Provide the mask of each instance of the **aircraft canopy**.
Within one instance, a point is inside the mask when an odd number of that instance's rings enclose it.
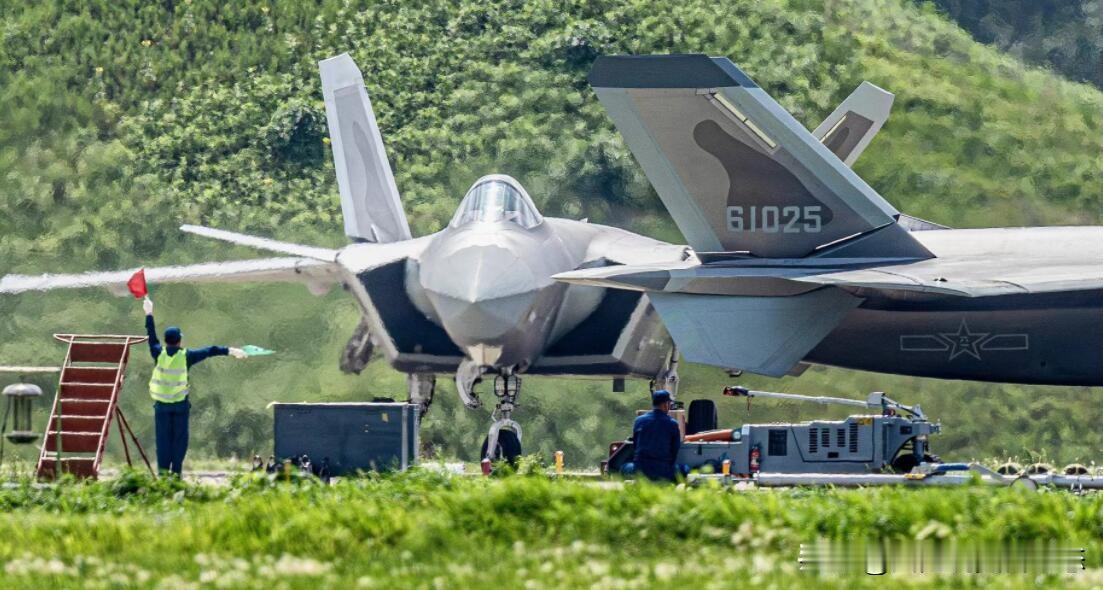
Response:
[[[528,229],[538,226],[542,222],[542,218],[528,195],[511,179],[499,178],[481,179],[468,191],[450,224],[453,228],[476,222],[494,222],[509,221]]]

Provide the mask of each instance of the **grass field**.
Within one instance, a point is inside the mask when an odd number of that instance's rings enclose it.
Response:
[[[749,491],[590,483],[524,475],[495,479],[446,476],[424,470],[401,475],[349,480],[328,487],[309,481],[284,483],[243,475],[227,486],[198,486],[128,474],[107,482],[38,488],[26,483],[0,491],[0,588],[138,587],[143,588],[229,587],[236,588],[615,588],[848,587],[873,587],[886,581],[876,577],[820,578],[797,570],[798,545],[820,538],[854,541],[865,538],[916,539],[980,542],[1059,540],[1087,548],[1088,571],[1073,576],[892,576],[897,586],[1012,587],[1103,584],[1099,552],[1103,547],[1103,495],[1076,496],[1060,492],[1035,493],[974,487],[946,490],[923,489]]]

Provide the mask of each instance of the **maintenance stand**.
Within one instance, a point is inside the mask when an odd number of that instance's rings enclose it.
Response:
[[[148,468],[153,470],[145,453],[118,405],[118,397],[123,385],[131,346],[147,341],[146,336],[54,334],[55,338],[68,346],[36,471],[38,479],[56,479],[59,473],[69,473],[79,478],[97,478],[101,466],[112,419],[117,417],[127,463],[131,464],[128,436]]]

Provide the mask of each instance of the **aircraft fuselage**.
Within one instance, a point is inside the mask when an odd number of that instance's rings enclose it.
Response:
[[[403,258],[381,265],[372,264],[374,253],[390,245],[366,244],[348,246],[340,257],[349,274],[344,282],[360,304],[371,340],[396,370],[413,374],[454,373],[465,361],[492,373],[534,373],[550,375],[629,376],[652,378],[668,363],[672,342],[645,295],[557,282],[551,276],[583,266],[611,264],[604,258],[610,250],[639,259],[680,260],[686,249],[613,228],[569,219],[543,218],[541,223],[527,228],[507,221],[482,222],[451,226],[424,239],[416,257]]]
[[[806,356],[806,361],[862,370],[927,377],[1002,382],[1065,385],[1102,385],[1103,378],[1103,290],[1074,293],[1061,293],[999,296],[973,299],[955,298],[896,300],[872,297],[850,312],[838,326]]]
[[[551,275],[578,267],[582,250],[570,251],[548,221],[527,230],[511,222],[476,223],[438,233],[421,256],[417,266],[411,266],[407,282],[407,292],[418,307],[446,331],[451,339],[470,359],[483,366],[527,368],[542,352],[548,342],[569,286],[551,279]]]
[[[1067,385],[1103,385],[1103,290],[1061,291],[978,297],[961,297],[864,289],[852,293],[865,299],[806,356],[806,361],[872,371],[929,377],[1002,382]],[[982,278],[976,267],[982,263],[987,275],[1030,277],[1032,268],[1067,267],[1070,278],[1079,275],[1078,265],[1103,258],[1103,227],[1055,227],[925,231],[912,234],[934,253],[947,281]]]

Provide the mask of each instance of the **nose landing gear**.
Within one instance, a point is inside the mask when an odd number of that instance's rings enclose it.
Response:
[[[482,446],[481,453],[482,457],[493,460],[505,460],[514,465],[522,453],[521,443],[522,431],[520,424],[513,420],[511,416],[516,406],[516,401],[520,391],[521,381],[520,376],[513,374],[502,374],[495,378],[494,392],[498,400],[492,415],[494,421]]]

